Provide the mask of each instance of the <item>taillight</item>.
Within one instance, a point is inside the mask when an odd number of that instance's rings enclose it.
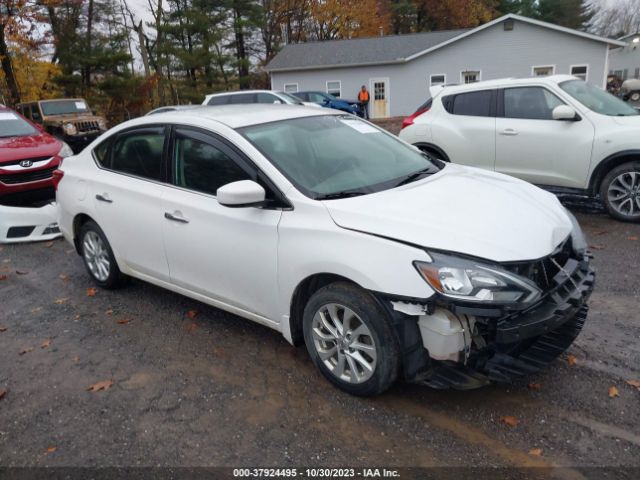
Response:
[[[417,111],[408,117],[406,117],[403,121],[401,129],[403,129],[411,125],[413,125],[415,119],[419,116],[429,111],[429,107],[425,109],[417,110]]]
[[[52,177],[54,188],[57,191],[58,186],[64,175],[63,171],[59,169],[57,169],[52,172]]]

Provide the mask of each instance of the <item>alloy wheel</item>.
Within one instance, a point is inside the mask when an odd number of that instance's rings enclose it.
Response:
[[[640,215],[640,172],[634,171],[628,171],[622,173],[613,179],[609,185],[607,195],[609,203],[615,211],[624,216],[635,216]]]
[[[312,333],[315,349],[324,365],[336,378],[349,383],[356,384],[366,382],[374,373],[376,368],[377,354],[373,336],[369,328],[355,312],[345,306],[334,303],[329,303],[318,309],[314,316],[312,323]]]
[[[640,93],[636,92],[635,92],[630,95],[630,100],[636,102],[640,100]]]
[[[105,282],[109,276],[111,268],[111,264],[107,247],[101,237],[95,231],[88,231],[85,235],[83,241],[83,253],[85,261],[92,275],[100,282]]]

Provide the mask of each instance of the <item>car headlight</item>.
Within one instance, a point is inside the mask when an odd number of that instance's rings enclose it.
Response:
[[[565,210],[572,224],[572,231],[571,236],[572,246],[574,251],[581,256],[585,254],[588,247],[586,239],[580,226],[575,216],[567,209]]]
[[[101,118],[99,119],[98,120],[98,127],[102,130],[107,130],[107,125],[105,120]]]
[[[428,252],[433,262],[416,261],[414,264],[420,274],[428,284],[441,294],[447,297],[465,301],[495,304],[528,304],[540,298],[541,290],[531,281],[510,272],[497,265],[493,265],[479,261],[446,254]]]
[[[68,157],[74,155],[74,153],[70,147],[66,142],[60,142],[62,143],[62,147],[59,152],[58,155],[63,158]]]
[[[63,124],[62,128],[65,134],[69,135],[73,135],[77,134],[77,129],[75,125],[71,123],[67,123]]]

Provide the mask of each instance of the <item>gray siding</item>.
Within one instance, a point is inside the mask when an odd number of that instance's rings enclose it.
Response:
[[[571,65],[588,65],[588,81],[600,87],[604,87],[608,48],[606,44],[522,22],[516,21],[514,31],[504,31],[501,23],[476,33],[404,64],[283,72],[272,72],[272,88],[279,90],[289,83],[297,83],[299,91],[308,90],[326,90],[326,81],[341,80],[342,98],[355,98],[361,85],[365,84],[370,89],[370,78],[385,77],[389,79],[390,89],[390,116],[403,116],[412,113],[428,96],[429,79],[431,74],[446,74],[446,83],[461,83],[461,72],[467,70],[480,70],[482,80],[510,77],[531,77],[533,66],[554,65],[556,74],[569,74]]]

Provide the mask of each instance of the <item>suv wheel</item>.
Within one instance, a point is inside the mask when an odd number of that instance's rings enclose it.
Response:
[[[612,169],[604,178],[600,190],[600,194],[604,204],[609,214],[615,218],[624,221],[635,222],[640,221],[640,162],[629,162]]]
[[[305,343],[312,360],[326,378],[341,389],[351,394],[365,396],[378,394],[389,388],[396,381],[399,362],[399,347],[387,315],[367,292],[351,284],[344,282],[337,282],[321,288],[310,299],[304,310],[303,325]]]
[[[124,282],[124,278],[119,269],[111,248],[101,228],[94,221],[88,221],[82,225],[79,236],[81,251],[85,266],[89,274],[95,283],[99,286],[106,289],[113,289],[121,286]]]
[[[629,97],[630,100],[636,102],[640,101],[640,92],[636,91],[635,91],[631,93]]]

